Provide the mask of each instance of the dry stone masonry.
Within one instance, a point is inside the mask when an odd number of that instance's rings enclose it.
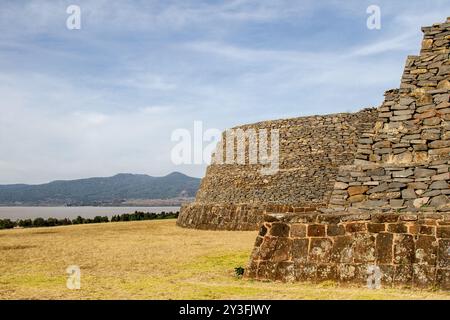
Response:
[[[266,212],[310,212],[319,207],[326,207],[332,192],[339,165],[352,163],[357,150],[357,143],[362,133],[373,127],[377,116],[376,109],[365,109],[355,114],[346,113],[322,116],[315,116],[263,122],[232,128],[245,130],[256,129],[279,130],[279,171],[272,175],[262,175],[260,171],[262,164],[249,164],[248,158],[245,164],[210,164],[196,196],[195,202],[182,207],[178,222],[179,226],[217,230],[257,230]],[[222,146],[226,154],[226,142]],[[245,140],[247,149],[249,141]]]
[[[195,202],[183,207],[178,222],[179,226],[218,230],[251,230],[259,227],[259,232],[245,277],[263,280],[296,281],[322,281],[329,280],[362,284],[381,282],[382,287],[402,285],[410,287],[450,289],[450,88],[450,18],[444,23],[422,28],[424,35],[420,56],[408,56],[399,89],[387,91],[382,105],[377,109],[365,109],[358,113],[308,117],[265,122],[239,127],[276,129],[280,129],[280,171],[272,176],[260,175],[258,165],[211,164],[208,168]]]
[[[401,89],[386,91],[384,104],[378,110],[378,119],[372,131],[363,134],[359,140],[356,158],[353,165],[341,166],[330,202],[330,207],[338,211],[347,208],[355,208],[360,210],[405,211],[413,212],[422,211],[450,211],[450,205],[448,198],[450,191],[448,184],[450,177],[449,167],[450,141],[450,64],[449,60],[450,24],[446,23],[422,29],[425,35],[420,56],[412,56],[408,57],[400,88]]]

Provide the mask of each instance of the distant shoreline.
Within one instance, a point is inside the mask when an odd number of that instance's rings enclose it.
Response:
[[[136,211],[141,212],[151,212],[155,213],[170,212],[170,211],[175,212],[180,210],[180,206],[108,206],[110,207],[102,206],[22,206],[0,206],[0,219],[10,219],[14,220],[19,219],[50,218],[68,218],[72,219],[81,216],[85,218],[93,218],[96,216],[107,216],[110,218],[115,215],[130,214]]]

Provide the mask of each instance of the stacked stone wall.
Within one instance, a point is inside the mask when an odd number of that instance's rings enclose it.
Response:
[[[376,109],[366,109],[356,113],[346,113],[322,116],[313,116],[262,122],[233,128],[234,130],[241,129],[245,131],[265,129],[270,133],[274,129],[279,130],[279,169],[275,174],[265,175],[261,173],[262,164],[249,164],[247,151],[246,164],[221,164],[213,163],[208,168],[196,197],[195,202],[182,207],[178,225],[202,229],[223,230],[257,230],[265,212],[272,212],[274,207],[287,212],[303,212],[326,206],[332,193],[335,179],[340,165],[353,163],[357,148],[356,144],[362,133],[372,128],[376,119]],[[222,142],[223,153],[226,154],[226,143]],[[245,144],[248,151],[249,140],[245,140]]]

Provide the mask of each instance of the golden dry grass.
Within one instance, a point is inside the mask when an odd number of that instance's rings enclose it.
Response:
[[[372,290],[353,287],[337,287],[332,284],[290,284],[259,282],[239,279],[234,276],[234,267],[246,265],[255,237],[255,232],[220,232],[189,230],[176,227],[174,220],[85,225],[35,229],[0,231],[0,299],[450,299],[450,292],[440,292],[391,289]],[[78,265],[81,269],[81,290],[70,290],[66,288],[66,268],[70,265]]]

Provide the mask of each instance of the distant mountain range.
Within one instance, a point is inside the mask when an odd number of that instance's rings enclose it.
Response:
[[[74,180],[58,181],[37,185],[16,184],[12,185],[0,185],[0,205],[67,205],[72,206],[95,205],[177,205],[184,200],[194,197],[199,187],[201,179],[188,176],[178,172],[174,172],[166,176],[156,177],[140,174],[120,174],[110,177],[100,177]]]

